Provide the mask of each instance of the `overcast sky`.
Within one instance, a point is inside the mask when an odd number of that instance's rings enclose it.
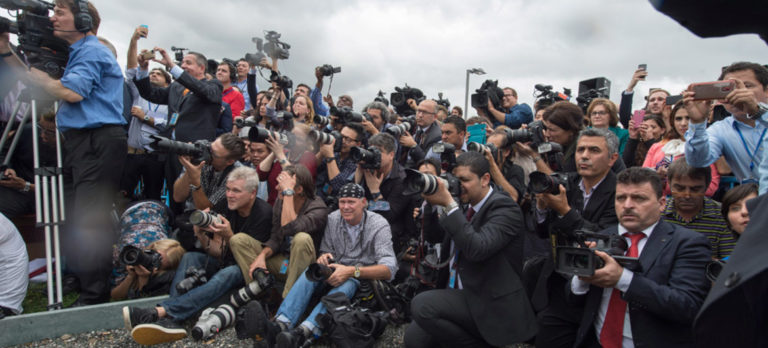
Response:
[[[498,85],[516,87],[521,102],[533,103],[533,84],[540,83],[572,88],[575,95],[580,80],[601,76],[611,80],[611,99],[617,103],[638,64],[647,63],[649,72],[648,81],[638,85],[634,108],[641,107],[649,87],[661,87],[677,93],[689,83],[715,80],[722,66],[741,60],[768,63],[768,47],[756,34],[705,39],[699,38],[643,0],[523,1],[437,1],[423,2],[399,0],[377,1],[284,1],[222,0],[218,1],[144,0],[122,1],[93,0],[103,19],[99,34],[111,40],[118,50],[118,61],[124,66],[128,41],[135,27],[141,24],[149,25],[149,38],[140,40],[139,48],[180,46],[199,51],[216,60],[226,57],[235,59],[255,50],[250,37],[263,35],[263,30],[276,30],[282,34],[282,40],[291,45],[290,59],[280,62],[281,71],[295,81],[314,85],[314,67],[326,63],[342,67],[342,72],[334,77],[331,95],[351,94],[357,110],[374,98],[378,89],[390,94],[396,86],[408,85],[422,89],[429,98],[436,98],[439,91],[454,105],[464,106],[466,69],[481,67],[488,75],[470,77],[470,94],[487,78],[500,80]],[[327,93],[327,79],[323,93]]]

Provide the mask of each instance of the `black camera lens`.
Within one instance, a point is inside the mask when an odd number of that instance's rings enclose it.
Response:
[[[317,263],[311,263],[308,267],[305,273],[307,279],[314,282],[318,282],[327,280],[329,276],[333,273],[333,269],[327,266]]]
[[[353,147],[350,151],[350,156],[354,162],[361,162],[361,167],[365,169],[379,169],[381,165],[381,152],[377,148],[373,147],[366,149],[359,147]]]
[[[555,195],[560,193],[559,187],[560,183],[558,179],[552,176],[538,171],[536,171],[529,174],[529,184],[531,191],[535,194],[545,193],[549,193]]]
[[[394,125],[386,129],[386,132],[394,136],[396,139],[407,132],[410,131],[411,124],[406,122],[400,124]]]

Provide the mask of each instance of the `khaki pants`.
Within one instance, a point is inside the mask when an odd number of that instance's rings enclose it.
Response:
[[[309,234],[302,232],[298,232],[293,238],[290,247],[290,257],[282,253],[275,253],[270,257],[266,261],[267,270],[278,279],[285,281],[285,286],[282,297],[285,298],[293,285],[303,271],[312,263],[316,261],[316,254],[312,238]],[[239,267],[243,274],[246,284],[253,280],[249,272],[250,266],[257,257],[262,252],[263,247],[261,242],[244,233],[236,233],[229,241],[230,248]],[[284,259],[289,259],[287,271],[284,275],[280,273]]]

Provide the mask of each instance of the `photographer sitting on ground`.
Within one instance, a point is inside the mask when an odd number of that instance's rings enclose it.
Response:
[[[317,175],[317,165],[314,153],[308,150],[308,144],[307,137],[311,127],[305,124],[297,123],[291,131],[294,141],[290,146],[286,153],[285,146],[276,139],[270,136],[265,142],[271,153],[256,167],[260,180],[268,182],[268,197],[267,201],[270,205],[274,205],[278,193],[276,189],[278,176],[282,171],[283,166],[291,164],[301,164],[309,170],[313,178]]]
[[[318,303],[303,322],[298,322],[306,310],[310,300],[315,293],[330,294],[340,292],[352,299],[362,279],[391,280],[397,270],[397,266],[391,240],[389,225],[383,217],[365,209],[366,203],[362,186],[349,182],[339,192],[339,209],[329,215],[323,238],[317,263],[330,268],[332,272],[325,281],[312,281],[307,278],[306,272],[302,273],[277,311],[274,321],[269,321],[265,332],[259,334],[270,342],[277,341],[278,347],[299,347],[311,336],[319,337],[322,333],[317,321],[317,316],[328,311],[322,303]]]
[[[355,174],[355,182],[364,185],[367,198],[371,205],[368,210],[375,211],[385,217],[391,227],[391,232],[395,252],[399,253],[406,246],[408,241],[416,236],[415,226],[412,219],[403,218],[413,210],[413,197],[403,195],[405,174],[404,170],[394,159],[396,145],[394,137],[387,133],[380,133],[369,138],[369,148],[376,148],[381,154],[381,163],[379,169],[364,169],[359,164]]]
[[[127,273],[126,277],[113,288],[111,292],[111,300],[133,299],[137,298],[164,295],[169,293],[172,281],[175,276],[175,272],[185,252],[178,241],[171,239],[163,239],[151,243],[146,249],[155,251],[161,255],[161,267],[149,270],[142,265],[126,265],[125,269]]]
[[[286,166],[277,179],[280,193],[274,207],[272,217],[272,229],[269,239],[265,242],[257,240],[244,233],[237,233],[230,241],[231,249],[247,283],[252,282],[252,272],[258,268],[264,269],[286,283],[282,294],[284,299],[298,277],[316,258],[314,241],[320,241],[326,224],[328,212],[323,200],[315,194],[311,175],[305,167],[299,164]]]
[[[217,212],[221,223],[214,221],[206,227],[194,226],[195,236],[206,252],[186,252],[178,268],[184,272],[177,272],[171,285],[170,298],[163,301],[156,307],[144,308],[123,306],[123,320],[137,343],[147,345],[173,341],[186,337],[186,331],[180,324],[232,289],[244,285],[244,279],[228,244],[234,233],[245,233],[257,240],[266,241],[270,235],[272,209],[267,203],[256,198],[258,183],[258,177],[253,169],[246,167],[239,167],[231,171],[226,179],[226,201],[217,205],[213,210]],[[201,284],[199,270],[209,280]]]
[[[0,279],[4,279],[0,285],[0,319],[8,316],[20,314],[23,310],[22,303],[27,293],[29,278],[28,274],[29,270],[28,257],[23,238],[14,224],[0,212],[0,252],[3,256],[0,259]]]

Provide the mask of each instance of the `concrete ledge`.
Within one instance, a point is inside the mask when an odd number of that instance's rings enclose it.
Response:
[[[124,327],[122,316],[122,306],[134,306],[145,307],[154,306],[166,298],[168,296],[159,296],[150,298],[106,303],[97,305],[13,316],[0,320],[0,347],[22,344],[47,338],[57,338],[65,334],[73,335],[94,330],[106,330]]]

